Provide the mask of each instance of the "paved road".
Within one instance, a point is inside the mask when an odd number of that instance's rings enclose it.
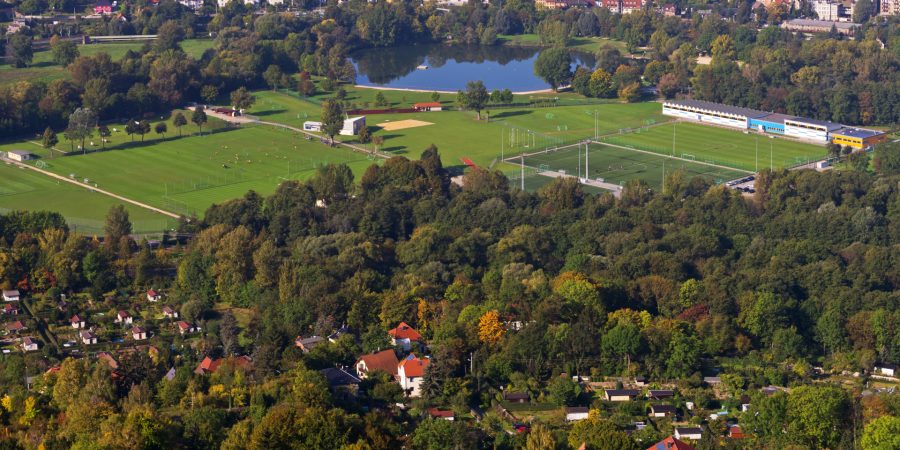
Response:
[[[101,189],[95,187],[85,183],[26,164],[3,157],[0,160],[6,163],[37,172],[50,177],[70,183],[89,190],[103,194],[124,202],[146,209],[162,214],[175,219],[181,219],[180,215],[154,207],[144,203]]]

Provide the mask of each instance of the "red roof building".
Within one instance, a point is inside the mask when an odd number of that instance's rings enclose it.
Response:
[[[647,450],[695,450],[693,446],[687,444],[671,436],[670,436],[652,446],[647,448]]]
[[[412,342],[422,342],[422,336],[413,328],[404,322],[401,322],[397,327],[388,331],[389,337],[390,335],[392,345],[401,347],[406,351],[410,351]]]
[[[413,105],[414,109],[421,111],[442,111],[442,104],[439,102],[420,102]]]
[[[361,378],[366,378],[367,374],[376,370],[380,370],[396,377],[399,362],[393,349],[388,349],[380,352],[361,356],[355,365],[357,374]]]
[[[247,368],[252,364],[252,360],[247,356],[241,356],[234,358],[223,358],[213,359],[208,356],[206,356],[195,369],[194,373],[201,375],[211,374],[215,372],[225,363],[229,363],[233,364],[235,368]]]

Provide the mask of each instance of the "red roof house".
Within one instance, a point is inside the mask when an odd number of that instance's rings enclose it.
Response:
[[[357,374],[360,378],[366,378],[368,373],[378,370],[383,371],[393,376],[396,376],[399,362],[393,349],[388,349],[380,352],[361,356],[355,365]]]
[[[670,436],[652,446],[647,448],[647,450],[695,450],[693,446],[687,444],[671,436]]]
[[[404,322],[401,322],[397,327],[388,331],[389,337],[390,335],[392,345],[400,347],[407,351],[410,350],[412,342],[422,342],[422,336],[413,328]]]

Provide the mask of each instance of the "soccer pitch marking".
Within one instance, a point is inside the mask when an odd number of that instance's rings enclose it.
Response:
[[[689,158],[683,157],[689,154],[682,154],[682,157],[667,155],[626,146],[599,141],[592,141],[590,142],[593,144],[613,147],[645,154],[652,155],[659,157],[677,160],[694,164],[698,164],[725,170],[750,174],[756,173],[753,171],[716,164],[708,161],[698,161],[694,158]]]

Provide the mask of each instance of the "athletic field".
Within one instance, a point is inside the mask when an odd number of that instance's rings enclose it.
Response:
[[[740,131],[686,122],[677,122],[658,125],[604,137],[602,141],[612,144],[644,150],[666,155],[671,155],[752,171],[760,170],[771,166],[775,168],[788,167],[817,160],[826,155],[825,146],[799,142],[783,138],[773,138],[753,132],[746,134]]]
[[[230,129],[222,128],[211,134],[197,135],[164,139],[121,149],[51,158],[46,158],[48,152],[32,144],[16,144],[45,157],[33,163],[45,165],[47,170],[82,181],[87,180],[98,187],[179,214],[202,214],[211,204],[242,196],[249,190],[254,190],[263,195],[273,193],[278,184],[287,179],[303,179],[311,176],[318,165],[330,163],[347,163],[358,175],[375,161],[362,154],[342,148],[331,148],[316,140],[306,140],[304,135],[273,127],[253,125]]]
[[[527,167],[543,171],[563,172],[568,175],[622,185],[629,180],[642,179],[655,188],[660,188],[665,174],[680,170],[689,178],[699,176],[717,183],[745,176],[747,172],[714,166],[700,162],[688,161],[652,153],[599,144],[591,144],[586,154],[584,144],[524,156],[524,163]],[[506,161],[514,164],[520,162],[519,158]]]
[[[103,234],[104,217],[111,206],[122,203],[113,198],[84,189],[72,184],[59,181],[32,171],[0,163],[0,208],[0,212],[5,213],[12,210],[27,210],[34,211],[43,210],[54,211],[64,215],[71,228],[87,234]],[[151,211],[126,204],[135,232],[161,232],[166,229],[171,229],[175,224],[173,220]]]

